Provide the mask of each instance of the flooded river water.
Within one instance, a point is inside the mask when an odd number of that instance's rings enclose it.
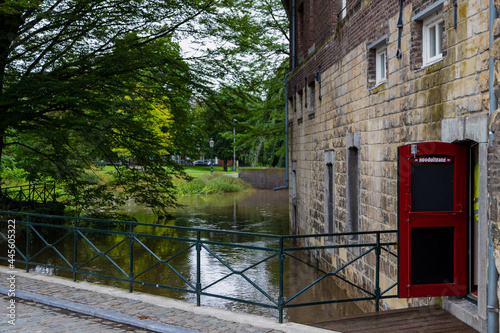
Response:
[[[288,195],[287,191],[274,191],[259,190],[249,193],[241,193],[212,196],[200,196],[182,197],[179,201],[181,206],[171,211],[177,226],[258,233],[277,235],[289,235],[289,228]],[[361,313],[358,307],[351,303],[335,304],[284,309],[286,321],[303,322],[311,322],[343,317],[350,315]],[[285,293],[297,292],[306,286],[319,276],[316,271],[303,266],[298,266],[285,261]],[[202,304],[234,310],[247,312],[276,318],[277,310],[248,305],[217,298],[202,298]],[[339,298],[345,296],[332,280],[327,279],[317,286],[312,288],[299,301],[304,302]],[[228,279],[225,283],[218,286],[216,290],[209,290],[215,293],[223,292],[232,295],[240,295],[254,292],[254,288],[247,284],[243,284],[235,280]],[[259,286],[263,284],[273,292],[278,285],[279,273],[276,267],[265,265],[266,271],[261,271],[254,277],[258,282]],[[123,207],[122,211],[135,217],[140,221],[154,223],[156,218],[149,209],[132,204]],[[202,271],[211,271],[221,269],[219,263],[213,258],[207,256],[202,258]],[[246,256],[239,253],[229,251],[228,256],[234,255],[239,261],[243,261],[242,266],[251,264],[256,258],[252,255]],[[177,294],[177,298],[193,302],[195,301],[195,295],[189,294]],[[176,293],[161,291],[169,296]],[[157,292],[145,287],[144,291]]]
[[[167,224],[171,226],[244,232],[274,235],[289,235],[288,193],[284,191],[267,191],[257,190],[252,192],[209,196],[181,197],[179,201],[180,207],[171,210],[171,217],[159,220],[149,208],[132,203],[120,208],[121,212],[135,217],[139,222]],[[254,302],[262,302],[263,295],[244,278],[254,281],[258,286],[274,297],[279,294],[279,265],[263,260],[269,255],[252,249],[252,247],[276,248],[276,240],[271,238],[247,238],[236,235],[223,235],[225,243],[232,242],[244,245],[248,248],[239,248],[209,244],[200,251],[201,273],[201,286],[208,287],[204,292],[223,296],[223,298],[202,296],[200,304],[275,318],[278,318],[278,310],[235,301],[230,298],[248,299]],[[144,248],[155,246],[159,249],[157,255],[165,258],[173,255],[177,256],[172,262],[178,272],[189,281],[196,281],[197,264],[198,260],[196,248],[160,239],[143,239],[145,247],[135,242],[133,263],[135,272],[147,271],[141,278],[182,288],[186,281],[174,281],[177,276],[168,272],[166,265],[158,265],[158,260]],[[95,253],[110,248],[109,257],[127,272],[128,242],[115,247],[124,236],[112,234],[101,234],[91,242],[100,250],[91,247],[83,237],[79,238],[78,263],[89,261],[82,270],[88,271],[95,275],[78,274],[78,279],[96,283],[107,284],[128,289],[128,283],[102,278],[99,274],[121,276],[119,271],[114,275],[115,268],[103,257],[95,259]],[[303,323],[315,322],[362,313],[353,303],[341,303],[290,308],[284,310],[284,320]],[[287,257],[285,261],[283,274],[284,294],[286,298],[303,289],[320,276],[318,272]],[[343,293],[329,277],[296,299],[301,302],[309,302],[343,298]],[[140,285],[134,285],[134,290],[155,294],[196,303],[196,294],[173,289],[158,288],[153,285]],[[46,262],[55,266],[64,266],[53,253],[43,251],[37,258],[38,262]],[[186,237],[182,230],[174,231],[167,229],[155,228],[165,237]],[[71,276],[71,272],[66,272],[55,269],[41,269],[40,266],[32,269],[48,274]],[[69,236],[66,244],[61,245],[61,253],[67,252],[70,258],[74,245],[72,240]],[[137,233],[154,233],[155,227],[146,226],[133,229]],[[244,272],[245,278],[231,272],[233,268]],[[201,239],[211,241],[212,234],[207,232]],[[217,256],[212,255],[211,250],[217,252]],[[262,264],[254,264],[262,260]],[[253,265],[252,270],[246,268]]]

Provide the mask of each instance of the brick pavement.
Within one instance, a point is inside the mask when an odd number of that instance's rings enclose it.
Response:
[[[272,333],[288,332],[299,333],[333,332],[295,323],[286,323],[280,324],[275,320],[249,314],[237,313],[205,306],[198,307],[190,303],[137,292],[129,293],[125,290],[55,277],[16,271],[16,294],[30,301],[19,301],[16,311],[16,326],[8,329],[21,332],[108,332],[129,331],[144,332],[144,327],[151,331],[184,333],[191,332],[239,332]],[[1,323],[0,332],[8,325],[7,308],[9,298],[5,295],[8,291],[8,270],[4,267],[0,267],[0,291],[3,295],[0,303],[4,313]]]

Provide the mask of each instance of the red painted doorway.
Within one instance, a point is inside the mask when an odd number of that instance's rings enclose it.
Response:
[[[468,204],[467,185],[467,147],[462,145],[438,142],[426,142],[406,145],[399,148],[399,284],[399,296],[403,298],[410,297],[446,296],[466,295],[467,291],[467,211]]]

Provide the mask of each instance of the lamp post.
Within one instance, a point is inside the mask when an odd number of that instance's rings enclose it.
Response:
[[[212,138],[211,138],[209,142],[209,143],[211,150],[211,171],[209,172],[213,173],[213,152],[214,142]]]
[[[233,171],[236,171],[236,166],[235,149],[235,126],[233,126],[233,167]],[[234,124],[236,122],[238,121],[235,119],[233,119]]]

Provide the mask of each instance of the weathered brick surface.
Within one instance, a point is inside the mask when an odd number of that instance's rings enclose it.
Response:
[[[290,104],[297,107],[289,109],[290,131],[290,159],[297,164],[297,223],[300,233],[319,233],[324,231],[324,175],[323,154],[325,150],[335,150],[335,222],[338,233],[346,230],[346,134],[361,133],[360,163],[361,185],[360,224],[362,230],[397,229],[397,148],[404,144],[428,141],[441,141],[441,120],[488,112],[488,2],[483,0],[465,0],[460,2],[457,18],[457,30],[453,29],[453,1],[445,1],[442,9],[446,30],[443,34],[444,60],[421,69],[421,26],[410,19],[436,1],[434,0],[404,0],[401,46],[402,58],[397,59],[399,6],[398,1],[377,0],[365,1],[354,1],[345,19],[339,21],[330,35],[316,43],[315,50],[298,63],[288,82]],[[373,88],[368,45],[387,33],[388,78],[386,83]],[[321,64],[322,100],[316,100],[313,112],[306,110],[298,97],[317,72]],[[373,265],[360,262],[356,268],[347,272],[350,278],[362,281],[369,290],[373,290]],[[383,282],[388,287],[397,280],[397,260],[388,259],[382,264]],[[340,252],[336,259],[324,253],[320,260],[326,266],[340,266],[351,254]],[[400,308],[408,305],[407,300],[391,300],[384,303],[385,307]],[[500,169],[500,149],[490,153]],[[426,299],[413,299],[413,305],[426,304],[433,301]],[[316,95],[319,88],[316,84]]]

